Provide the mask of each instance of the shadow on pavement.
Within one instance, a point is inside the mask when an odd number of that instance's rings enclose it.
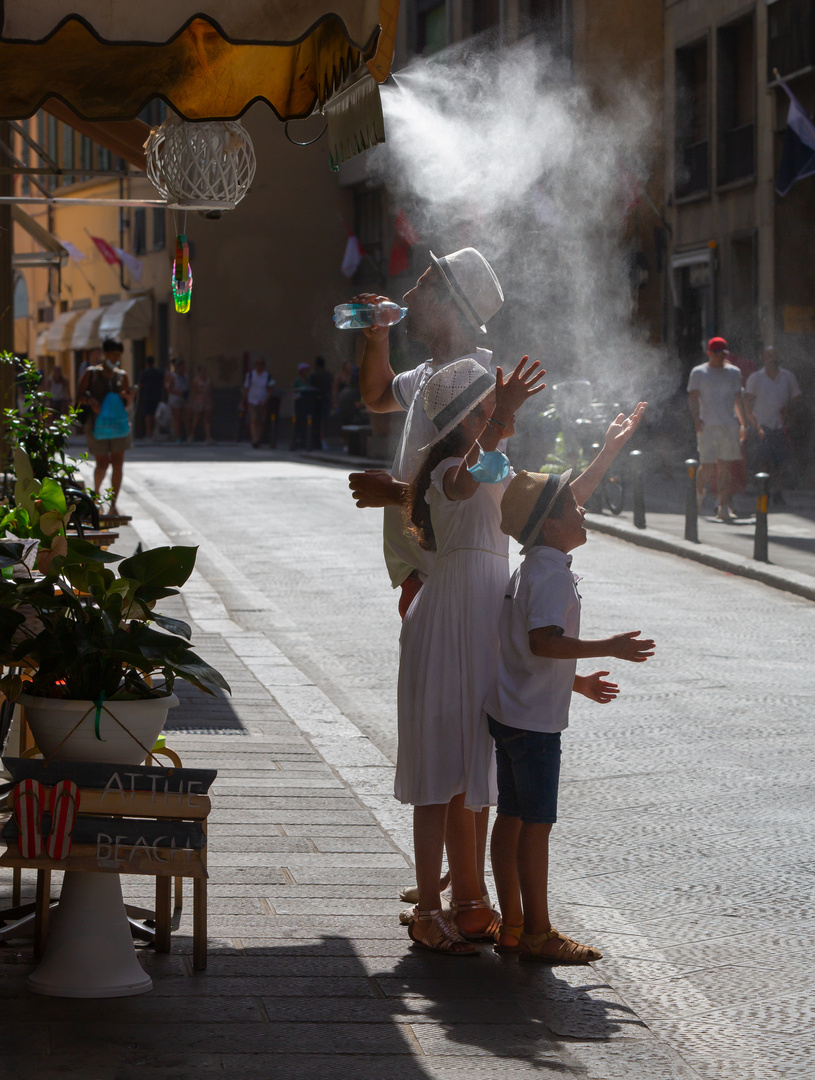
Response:
[[[246,729],[234,710],[230,697],[225,692],[218,690],[213,697],[206,695],[190,684],[179,679],[175,682],[173,691],[179,699],[179,705],[170,711],[163,732],[173,734],[246,734]]]

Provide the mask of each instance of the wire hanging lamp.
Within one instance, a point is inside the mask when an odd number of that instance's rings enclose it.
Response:
[[[250,135],[239,121],[212,121],[188,122],[176,117],[170,117],[151,133],[145,145],[148,177],[171,208],[190,210],[232,210],[244,198],[255,175],[256,159]]]

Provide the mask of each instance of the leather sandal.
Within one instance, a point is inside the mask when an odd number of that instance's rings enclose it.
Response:
[[[420,910],[417,906],[413,911],[413,916],[408,926],[408,934],[415,945],[425,950],[456,957],[470,957],[479,955],[478,951],[464,939],[454,926],[445,919],[440,909]],[[420,939],[414,935],[414,927],[419,923],[431,924],[432,932],[427,939]]]
[[[519,939],[520,960],[563,965],[578,965],[590,963],[602,958],[602,953],[596,948],[580,944],[551,927],[548,931],[537,934],[527,934],[522,932]],[[556,939],[559,943],[557,950],[546,952],[542,951],[547,942]]]
[[[520,938],[523,931],[523,924],[513,926],[502,922],[495,935],[494,951],[500,955],[517,955],[520,951]],[[501,937],[511,937],[516,939],[516,943],[512,945],[501,943]]]
[[[451,918],[458,931],[466,941],[494,941],[501,924],[500,917],[483,899],[479,900],[457,901],[453,899],[451,903]],[[461,912],[483,910],[490,913],[492,917],[484,929],[475,933],[465,932],[457,923],[457,917]]]

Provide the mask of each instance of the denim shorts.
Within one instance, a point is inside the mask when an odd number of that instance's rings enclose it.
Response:
[[[498,796],[498,813],[510,817],[516,817],[527,823],[552,824],[556,822],[561,751],[561,732],[551,733],[531,731],[506,726],[488,716],[490,732],[496,744]]]

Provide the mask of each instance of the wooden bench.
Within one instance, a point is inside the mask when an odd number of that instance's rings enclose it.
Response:
[[[12,812],[0,835],[8,847],[0,859],[0,867],[38,870],[35,927],[35,951],[41,953],[48,927],[51,873],[56,870],[145,875],[156,877],[155,952],[170,952],[173,923],[171,885],[176,880],[176,912],[180,913],[181,881],[193,878],[193,966],[198,971],[207,967],[206,821],[212,806],[207,794],[217,774],[215,770],[59,761],[4,757],[3,761],[15,784],[28,779],[41,785],[40,818],[43,834],[50,828],[50,815],[45,811],[52,786],[65,779],[78,787],[78,808],[69,855],[62,859],[51,858],[45,851],[35,856],[21,854],[19,825],[14,813],[15,788],[11,791],[9,806]],[[142,917],[153,913],[140,911]]]

